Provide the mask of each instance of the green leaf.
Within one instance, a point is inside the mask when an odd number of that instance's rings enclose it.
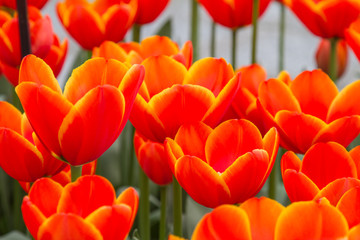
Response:
[[[9,233],[0,237],[0,240],[29,240],[31,239],[22,233],[18,231],[13,231]]]
[[[166,36],[170,38],[171,38],[172,34],[172,20],[170,19],[169,18],[157,32],[156,35],[162,36]]]

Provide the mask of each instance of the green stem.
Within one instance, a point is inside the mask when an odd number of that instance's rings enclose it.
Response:
[[[283,69],[284,71],[284,64],[285,46],[285,25],[286,11],[285,6],[283,3],[279,2],[280,6],[280,19],[279,28],[280,32],[279,39],[279,71],[280,73]]]
[[[237,29],[233,29],[232,32],[232,60],[231,62],[234,69],[236,68],[236,61],[237,45]]]
[[[13,180],[13,190],[14,190],[13,194],[14,200],[13,211],[14,223],[14,227],[16,230],[23,231],[25,228],[22,219],[21,207],[23,195],[24,195],[20,185],[19,184],[14,178]]]
[[[211,27],[211,36],[210,51],[210,55],[211,57],[215,57],[215,51],[216,35],[216,24],[213,20]]]
[[[174,229],[174,235],[179,236],[177,237],[182,237],[182,189],[181,187],[175,178],[173,180],[173,205]]]
[[[334,37],[330,39],[331,47],[329,69],[329,75],[333,82],[336,82],[337,78],[337,43],[338,39],[335,37]]]
[[[31,53],[31,48],[30,35],[28,17],[28,13],[27,0],[18,0],[16,1],[17,5],[17,10],[18,14],[20,39],[21,49],[21,57],[23,57]]]
[[[3,214],[4,219],[6,219],[5,222],[5,228],[7,228],[7,230],[11,230],[11,228],[10,223],[12,218],[9,206],[10,206],[9,199],[9,190],[8,185],[7,183],[9,179],[6,174],[1,168],[0,171],[0,190],[1,203]]]
[[[165,240],[166,238],[166,215],[167,197],[167,186],[160,186],[160,199],[161,203],[160,210],[160,221],[159,236],[159,240]]]
[[[191,39],[193,46],[193,58],[195,62],[197,60],[199,55],[198,54],[199,49],[198,48],[198,4],[196,0],[190,0],[192,1],[191,8]]]
[[[271,171],[268,182],[269,182],[269,186],[268,193],[269,198],[274,199],[276,200],[277,194],[277,186],[281,177],[280,176],[280,165],[281,159],[284,153],[285,153],[285,149],[281,147],[279,147],[279,148],[272,171]]]
[[[141,239],[146,240],[150,240],[150,204],[149,199],[150,195],[149,188],[149,180],[143,170],[139,167],[140,173],[140,207],[139,211],[140,217],[139,222],[140,220],[140,233],[142,237]]]
[[[259,0],[253,0],[253,5],[252,22],[253,26],[252,39],[252,46],[251,63],[253,64],[257,62],[256,59],[256,55],[257,37],[257,24],[259,12]]]
[[[134,42],[140,42],[141,30],[141,25],[135,24],[133,26],[132,38]]]
[[[136,159],[135,154],[135,150],[133,144],[134,144],[134,140],[135,129],[133,125],[130,125],[131,129],[130,136],[131,137],[130,141],[131,145],[130,150],[130,159],[128,167],[128,185],[131,186],[133,185],[133,175],[134,167]]]
[[[81,177],[82,173],[82,166],[72,166],[71,164],[71,181],[74,182],[80,177]]]

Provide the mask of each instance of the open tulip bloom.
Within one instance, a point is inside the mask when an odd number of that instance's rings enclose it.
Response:
[[[169,161],[169,166],[179,183],[192,198],[199,203],[207,207],[214,207],[224,204],[229,204],[240,203],[253,196],[259,191],[264,184],[273,166],[277,154],[279,141],[278,134],[275,128],[270,129],[268,133],[262,138],[261,134],[254,124],[246,120],[228,120],[213,129],[201,122],[181,126],[174,139],[167,138],[165,144],[166,149]]]
[[[136,95],[143,80],[143,66],[137,65],[130,68],[118,61],[99,58],[89,60],[78,68],[74,70],[66,85],[63,94],[49,66],[42,60],[32,55],[28,55],[24,59],[20,68],[20,79],[16,90],[30,123],[41,141],[52,154],[76,166],[95,160],[112,145],[119,135],[127,121]]]

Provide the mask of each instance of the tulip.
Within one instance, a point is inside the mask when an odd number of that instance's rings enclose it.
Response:
[[[33,6],[39,9],[43,8],[45,4],[46,4],[48,0],[27,0],[27,4],[30,6]],[[16,9],[17,7],[17,5],[16,0],[1,0],[0,2],[1,6],[4,6],[12,9]]]
[[[154,21],[161,13],[165,9],[169,2],[169,0],[138,0],[138,6],[135,19],[134,21],[136,24],[140,24],[140,25],[149,23]]]
[[[352,49],[355,54],[360,61],[360,20],[356,20],[358,21],[353,22],[350,26],[345,32],[346,41]]]
[[[351,240],[359,240],[360,238],[359,239],[360,233],[360,224],[356,226],[351,229],[350,230],[348,235],[348,239]]]
[[[136,12],[137,4],[137,0],[119,1],[113,1],[97,0],[91,3],[87,1],[70,0],[66,0],[57,4],[57,12],[61,22],[65,28],[70,34],[84,49],[91,50],[95,47],[100,45],[102,42],[107,40],[117,42],[122,40],[129,29],[132,26]]]
[[[325,199],[322,201],[297,202],[290,205],[282,211],[277,221],[275,229],[275,240],[304,239],[347,239],[349,229],[346,220],[339,210],[327,203]]]
[[[184,189],[196,202],[207,207],[214,207],[224,204],[229,204],[240,203],[253,196],[261,189],[272,169],[277,153],[279,141],[277,132],[274,127],[262,138],[261,134],[254,124],[246,120],[228,120],[213,129],[201,122],[190,124],[186,124],[181,126],[174,139],[167,138],[165,144],[166,151],[168,156],[170,168],[179,183]]]
[[[19,85],[15,88],[25,111],[34,130],[46,147],[56,156],[76,166],[95,160],[112,145],[119,135],[127,121],[136,95],[143,79],[143,66],[136,65],[129,69],[127,66],[115,60],[108,60],[97,58],[89,60],[78,68],[74,70],[66,85],[63,94],[49,66],[42,60],[32,55],[28,55],[21,63]]]
[[[93,49],[93,57],[97,57],[112,58],[118,60],[122,62],[126,62],[130,64],[140,64],[147,58],[152,56],[156,56],[163,55],[170,56],[184,65],[187,69],[192,65],[193,50],[191,42],[189,41],[186,42],[181,49],[178,47],[177,43],[173,42],[170,38],[163,36],[150,36],[152,37],[145,38],[140,44],[135,42],[125,43],[116,43],[109,41],[103,42],[100,46]]]
[[[66,167],[66,163],[54,158],[51,155],[42,144],[34,133],[27,119],[25,114],[23,115],[12,105],[6,102],[0,101],[0,167],[13,178],[19,181],[33,182],[38,179],[44,176],[51,176],[56,174]]]
[[[225,0],[199,0],[199,2],[206,10],[212,18],[214,22],[218,23],[226,27],[234,29],[237,28],[249,25],[252,23],[252,18],[253,0],[233,0],[229,1]],[[267,7],[271,0],[260,0],[259,4],[259,16],[261,16],[265,11]]]
[[[98,239],[111,240],[126,239],[134,220],[138,206],[138,196],[135,190],[131,187],[122,192],[117,199],[114,188],[108,180],[102,177],[94,175],[80,177],[76,182],[70,183],[64,187],[49,178],[43,178],[36,181],[33,185],[28,196],[23,197],[22,210],[24,221],[29,231],[34,238],[38,240],[47,239]]]
[[[246,201],[240,206],[226,205],[222,205],[213,210],[212,212],[205,215],[197,225],[192,236],[192,240],[200,240],[205,239],[210,240],[214,239],[253,240],[269,240],[274,239],[274,232],[276,223],[279,216],[284,209],[282,205],[273,200],[263,197],[259,198],[252,198]]]
[[[359,224],[360,224],[360,186],[359,186],[352,188],[345,193],[341,198],[338,203],[336,207],[340,210],[345,217],[347,221],[350,228],[351,228]]]
[[[297,156],[294,152],[289,151],[284,154],[281,161],[281,170],[285,189],[291,201],[301,201],[312,200],[313,198],[320,199],[321,197],[328,196],[324,192],[320,193],[320,190],[327,192],[335,192],[341,196],[340,188],[345,190],[349,187],[359,185],[358,174],[356,164],[360,159],[354,159],[346,149],[341,145],[335,142],[328,142],[326,143],[318,143],[314,145],[306,152],[302,161]],[[332,201],[333,197],[328,199],[336,206],[336,202]],[[337,188],[331,187],[331,184],[336,184]],[[334,189],[334,191],[329,191],[328,187]],[[338,180],[338,182],[333,181]]]
[[[281,146],[289,150],[299,153],[304,153],[314,144],[320,142],[335,141],[346,147],[353,141],[360,131],[360,109],[358,105],[358,92],[360,88],[360,81],[352,82],[339,93],[336,86],[327,75],[320,70],[315,70],[311,71],[305,71],[295,78],[293,82],[288,85],[281,81],[276,79],[271,79],[260,84],[257,105],[267,130],[274,125],[280,133]]]

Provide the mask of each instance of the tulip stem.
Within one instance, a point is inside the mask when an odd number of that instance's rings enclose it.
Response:
[[[135,24],[133,25],[132,34],[133,34],[132,37],[134,42],[140,42],[141,30],[141,25],[137,24]]]
[[[71,164],[71,181],[74,182],[82,175],[82,168],[81,164],[80,166],[72,166]]]
[[[337,43],[338,39],[335,37],[334,37],[330,39],[331,47],[329,69],[329,75],[333,82],[336,82],[337,78]]]
[[[29,30],[28,13],[27,0],[16,0],[17,6],[19,25],[20,42],[21,46],[21,56],[22,58],[27,55],[31,53],[31,49],[30,34]]]
[[[174,235],[179,236],[177,237],[182,237],[182,189],[181,187],[175,178],[173,180],[173,211],[174,217]]]
[[[149,180],[143,170],[139,167],[140,173],[140,210],[140,220],[139,220],[141,235],[143,240],[150,240],[150,204],[149,200],[150,196],[149,187]]]
[[[253,5],[252,22],[253,26],[252,39],[252,46],[251,63],[253,64],[257,62],[256,59],[256,55],[257,37],[257,24],[259,13],[259,0],[253,0]]]
[[[233,29],[232,32],[232,60],[231,62],[234,69],[236,68],[236,60],[237,44],[237,29]]]
[[[10,230],[12,228],[10,225],[10,224],[12,217],[9,206],[10,206],[9,199],[9,191],[7,181],[8,183],[8,178],[5,172],[0,168],[0,190],[1,202],[4,220],[5,219],[4,223],[6,230]]]
[[[215,57],[215,48],[216,44],[215,46],[216,40],[216,25],[215,21],[212,21],[211,30],[211,34],[210,51],[210,55],[211,57]]]
[[[280,6],[280,13],[279,32],[280,32],[279,39],[279,71],[280,73],[283,69],[284,71],[284,63],[285,45],[285,16],[286,18],[285,5],[281,2],[279,2]]]
[[[275,162],[269,177],[269,185],[268,194],[269,198],[276,200],[277,196],[277,187],[280,177],[280,165],[281,159],[284,153],[285,153],[285,149],[281,147],[280,146],[276,157]]]
[[[167,186],[160,186],[160,199],[161,203],[160,210],[160,221],[159,236],[159,240],[165,240],[166,238],[166,215],[167,197]]]
[[[191,39],[193,46],[193,58],[195,62],[198,58],[198,51],[199,53],[198,44],[198,4],[197,0],[191,0],[192,4],[191,5]]]

